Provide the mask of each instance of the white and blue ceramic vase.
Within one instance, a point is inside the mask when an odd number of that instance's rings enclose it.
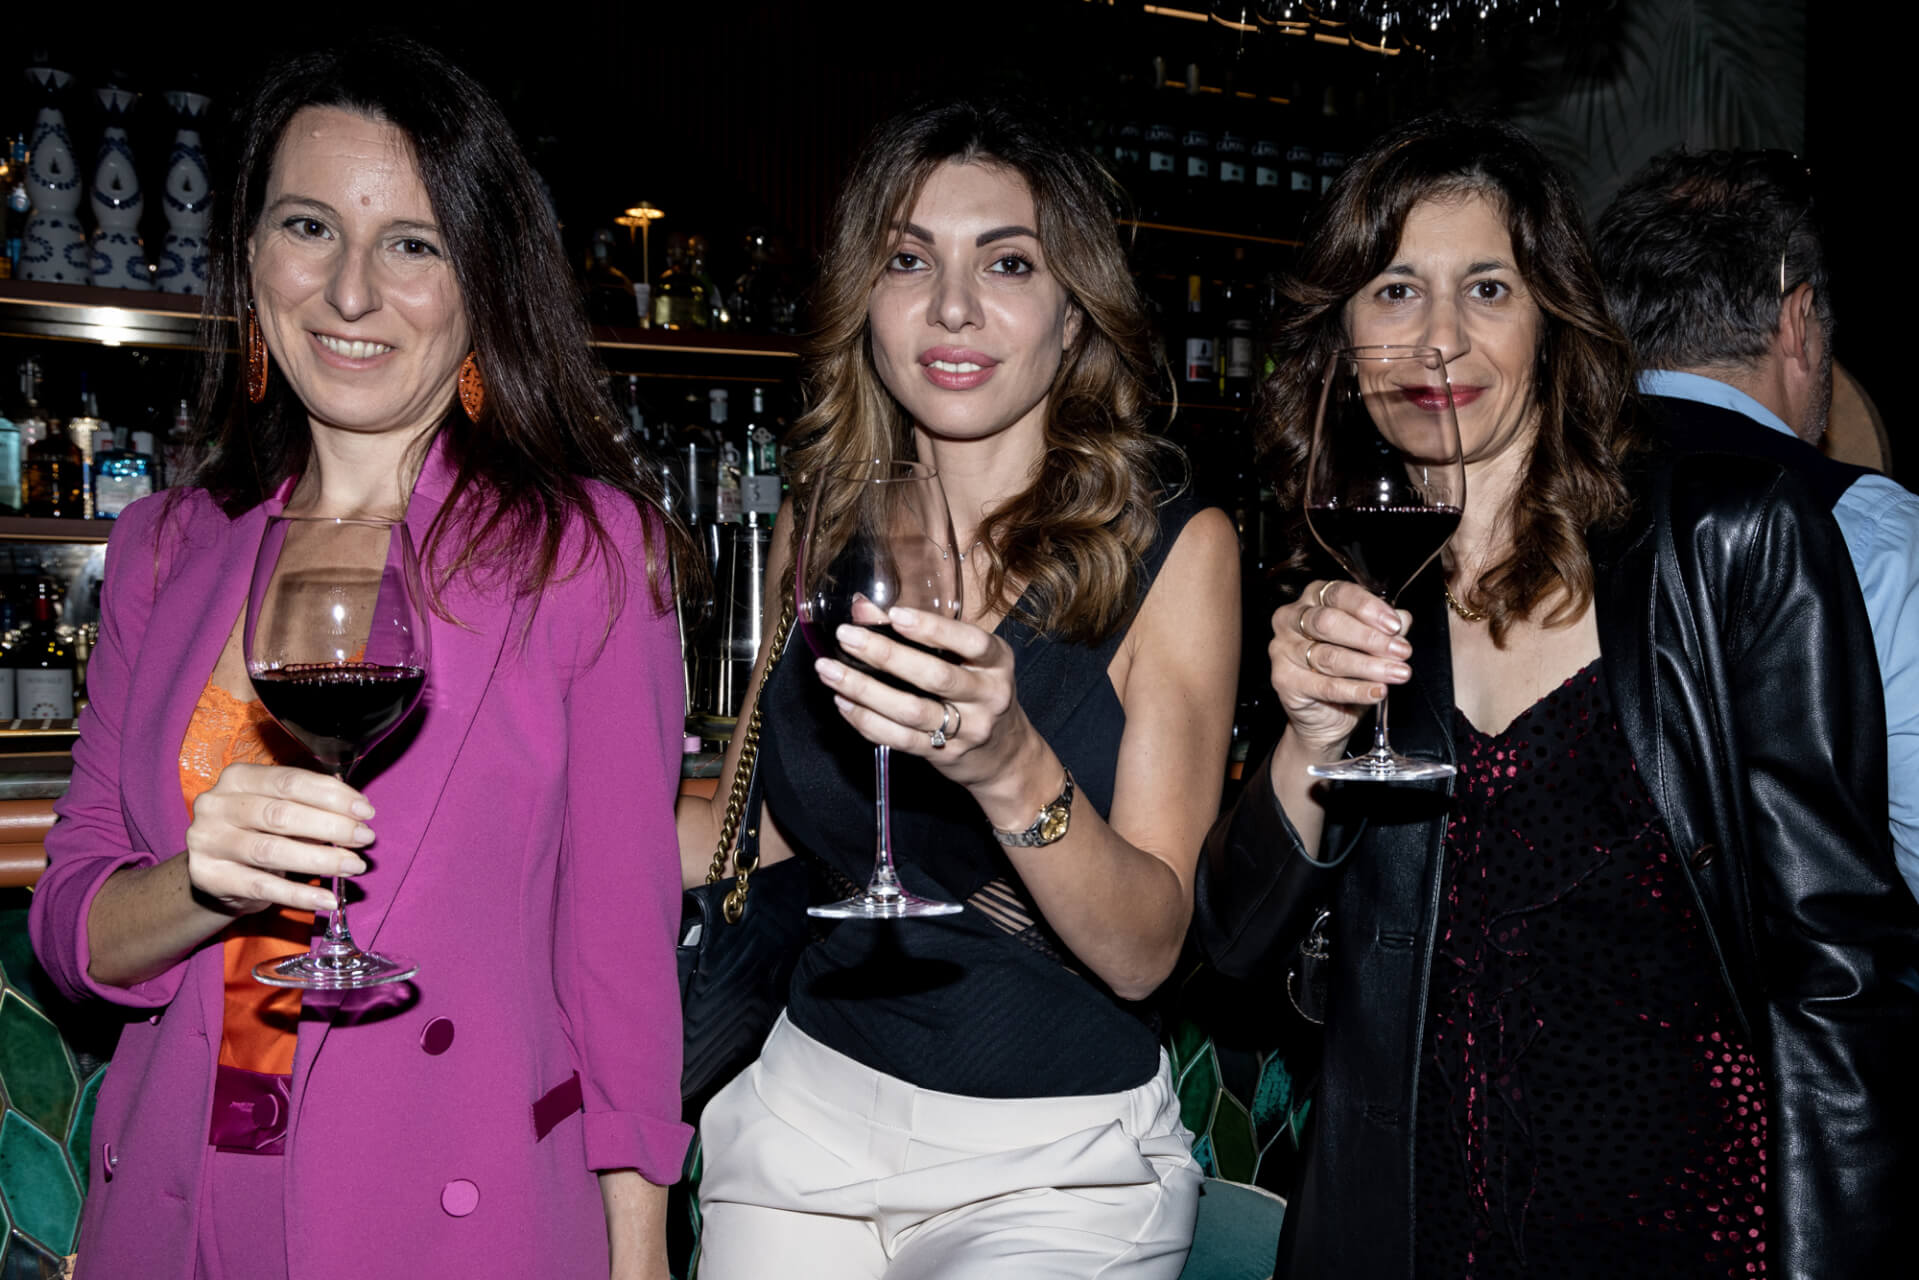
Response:
[[[139,96],[134,92],[109,85],[97,91],[106,119],[91,191],[91,204],[95,218],[90,267],[91,281],[95,286],[148,291],[154,287],[138,225],[144,210],[143,192],[128,140],[125,119]]]
[[[161,290],[170,293],[204,295],[207,285],[207,233],[213,197],[198,128],[209,107],[209,97],[195,93],[171,90],[165,97],[178,122],[163,194],[167,229],[158,263],[156,282]]]
[[[17,274],[27,280],[80,284],[88,283],[89,269],[86,235],[79,218],[81,178],[59,97],[72,78],[66,72],[38,65],[27,70],[27,78],[42,100],[31,135],[28,186],[31,209],[24,231]]]

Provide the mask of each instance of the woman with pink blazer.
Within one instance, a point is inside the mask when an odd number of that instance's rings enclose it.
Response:
[[[664,1187],[678,1176],[690,1131],[679,1122],[679,1017],[671,954],[680,887],[672,821],[682,700],[667,567],[685,539],[617,445],[551,215],[497,105],[430,49],[389,39],[298,59],[270,73],[238,122],[242,145],[207,306],[243,317],[244,377],[209,356],[205,449],[192,484],[129,507],[112,538],[87,710],[30,922],[39,958],[68,995],[123,1005],[130,1015],[97,1104],[78,1276],[261,1280],[510,1275],[665,1277]],[[250,569],[269,514],[403,515],[426,570],[433,659],[421,708],[347,785],[308,768],[253,703],[238,640]],[[249,984],[247,960],[334,906],[325,876],[349,874],[357,941],[418,962],[411,982],[288,1001]]]

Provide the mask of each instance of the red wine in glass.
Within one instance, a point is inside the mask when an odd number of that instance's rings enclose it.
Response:
[[[834,659],[906,692],[921,692],[890,674],[877,670],[845,650],[836,635],[841,625],[861,626],[911,647],[939,653],[898,636],[888,621],[888,609],[901,606],[944,617],[958,617],[960,606],[960,565],[945,498],[934,469],[926,463],[875,461],[827,470],[814,485],[795,571],[796,612],[803,636],[816,654]],[[829,918],[887,919],[952,914],[962,910],[960,904],[921,897],[904,888],[897,876],[890,833],[889,747],[875,746],[876,844],[874,871],[865,890],[839,902],[809,908],[809,914]]]
[[[1317,541],[1361,584],[1393,604],[1407,585],[1438,556],[1460,523],[1465,499],[1465,476],[1457,419],[1443,357],[1437,349],[1423,347],[1373,346],[1336,351],[1327,371],[1315,423],[1305,488],[1306,520]],[[1445,777],[1457,772],[1449,763],[1405,757],[1390,749],[1386,700],[1375,711],[1373,749],[1334,764],[1309,766],[1312,776],[1349,781],[1409,781]]]
[[[278,724],[307,749],[322,772],[342,778],[414,709],[424,690],[431,648],[418,566],[406,525],[400,521],[271,516],[254,565],[243,631],[244,657],[256,695]],[[349,931],[343,877],[335,876],[331,885],[336,902],[325,931],[303,955],[254,967],[253,978],[268,985],[309,989],[353,989],[413,977],[418,968],[401,957],[366,952],[355,944]]]

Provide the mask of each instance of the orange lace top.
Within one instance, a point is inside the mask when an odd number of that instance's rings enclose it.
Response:
[[[302,992],[266,986],[251,979],[253,966],[306,950],[313,925],[313,912],[283,907],[238,919],[225,931],[223,944],[225,996],[219,1064],[269,1074],[290,1074],[294,1060]],[[197,797],[211,787],[230,763],[297,764],[305,758],[299,746],[274,723],[261,703],[238,698],[209,680],[196,705],[180,752],[179,769],[182,791],[189,813]]]

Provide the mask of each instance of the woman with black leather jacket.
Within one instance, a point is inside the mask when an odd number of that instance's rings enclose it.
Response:
[[[1467,501],[1457,535],[1396,611],[1351,581],[1316,580],[1273,615],[1272,682],[1288,723],[1271,756],[1212,834],[1199,876],[1196,929],[1216,966],[1285,989],[1325,1022],[1323,1058],[1306,1171],[1285,1223],[1277,1274],[1294,1277],[1888,1276],[1912,1265],[1894,1230],[1919,1167],[1909,1076],[1919,1058],[1919,908],[1897,879],[1887,834],[1883,713],[1864,611],[1836,527],[1777,465],[1719,456],[1671,457],[1640,434],[1627,343],[1607,315],[1570,188],[1529,139],[1511,126],[1440,116],[1401,126],[1352,164],[1325,200],[1282,307],[1266,445],[1295,510],[1314,396],[1331,350],[1361,342],[1437,346],[1445,356],[1467,458]],[[1307,766],[1337,759],[1389,688],[1396,748],[1457,763],[1459,776],[1441,784],[1315,786]]]

